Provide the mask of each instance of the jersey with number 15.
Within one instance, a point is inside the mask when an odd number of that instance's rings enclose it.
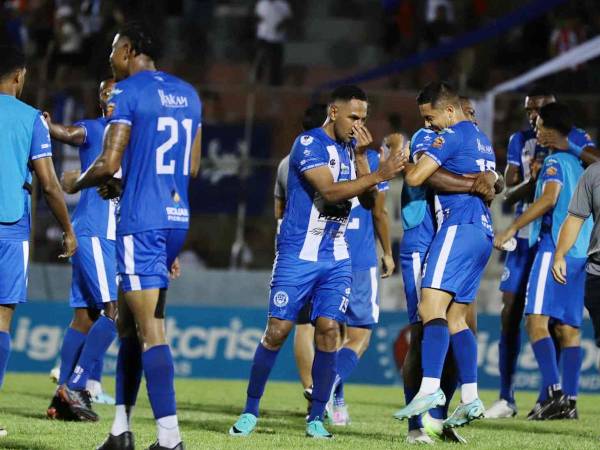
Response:
[[[131,126],[130,142],[122,160],[123,193],[121,198],[116,232],[121,235],[157,229],[187,229],[189,225],[189,213],[188,190],[192,144],[198,129],[201,125],[201,102],[196,91],[191,85],[172,75],[159,71],[142,71],[115,84],[109,106],[112,110],[109,123],[123,123]]]

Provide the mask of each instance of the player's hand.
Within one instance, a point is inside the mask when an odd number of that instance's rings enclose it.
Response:
[[[380,162],[378,170],[375,173],[380,177],[381,181],[385,181],[390,180],[403,171],[408,161],[408,159],[402,148],[398,147],[391,149],[389,155],[385,156],[386,151],[382,146],[379,151],[380,155]]]
[[[516,235],[517,230],[515,230],[512,226],[501,232],[496,234],[493,243],[495,248],[499,250],[503,250],[502,246],[508,241]]]
[[[567,265],[564,256],[559,255],[555,254],[552,268],[552,272],[554,277],[557,282],[564,285],[567,284],[567,278],[566,280],[567,272]]]
[[[372,136],[368,129],[363,125],[357,125],[355,124],[352,128],[353,136],[356,140],[355,152],[359,154],[364,153],[371,144],[372,144],[373,140]]]
[[[174,280],[180,277],[181,275],[181,268],[180,263],[178,258],[175,258],[175,259],[172,264],[170,271],[170,280]]]
[[[80,175],[80,170],[73,170],[71,171],[67,171],[63,172],[60,182],[61,182],[62,190],[68,194],[73,194],[77,192],[75,188],[75,184]]]
[[[97,187],[97,191],[100,196],[105,200],[114,199],[120,197],[122,192],[122,180],[117,178],[112,178],[105,183]]]
[[[478,173],[475,177],[471,189],[471,193],[480,197],[487,203],[491,203],[496,195],[495,188],[496,176],[490,171]]]
[[[387,278],[393,274],[395,267],[395,263],[393,258],[391,254],[384,254],[381,259],[382,267],[381,279],[382,278]]]
[[[535,159],[531,162],[530,167],[530,180],[534,180],[533,181],[537,180],[538,176],[539,173],[542,167],[542,162],[536,159]]]
[[[398,133],[393,133],[386,136],[383,142],[385,147],[386,145],[390,152],[395,149],[400,149],[408,158],[409,154],[409,142],[402,134]]]
[[[78,247],[78,243],[75,235],[73,231],[63,232],[62,245],[63,253],[59,255],[59,259],[64,259],[69,258],[74,255]]]
[[[562,150],[568,150],[569,144],[566,136],[562,135],[558,131],[545,128],[536,132],[536,138],[539,144],[544,147],[552,148]]]

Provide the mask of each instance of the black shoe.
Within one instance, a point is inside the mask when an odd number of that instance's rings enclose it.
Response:
[[[561,418],[569,420],[576,420],[579,418],[575,400],[568,399],[568,407],[564,412],[563,416]]]
[[[67,411],[74,416],[76,421],[92,421],[94,422],[99,420],[98,414],[92,409],[91,402],[91,394],[86,390],[73,390],[68,388],[67,385],[61,385],[57,391],[57,395],[64,404]]]
[[[560,388],[551,387],[548,388],[548,398],[543,402],[541,404],[537,412],[528,417],[528,420],[552,420],[564,418],[564,415],[569,408],[569,404],[567,399]]]
[[[447,442],[463,444],[467,444],[467,440],[463,437],[457,433],[455,428],[443,428],[442,435],[441,437],[442,441]]]
[[[527,419],[530,420],[530,418],[538,413],[540,408],[541,408],[541,404],[540,402],[536,402],[536,403],[532,409],[527,415]]]
[[[310,388],[304,389],[303,393],[304,397],[307,401],[308,402],[307,407],[307,416],[310,415],[310,411],[312,406],[312,385]]]
[[[147,450],[185,450],[185,446],[184,446],[183,442],[181,442],[173,448],[169,448],[161,446],[160,445],[158,441],[157,441],[151,445]]]
[[[134,437],[132,432],[128,431],[116,436],[109,434],[105,441],[101,445],[95,448],[98,450],[134,450]]]

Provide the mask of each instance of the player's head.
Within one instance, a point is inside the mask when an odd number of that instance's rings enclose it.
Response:
[[[302,124],[305,131],[316,128],[321,127],[325,122],[327,118],[327,105],[319,103],[310,106],[305,110]]]
[[[538,114],[540,109],[545,105],[556,102],[555,95],[549,90],[542,86],[534,86],[527,94],[525,98],[525,111],[532,128],[535,128]]]
[[[151,31],[141,23],[137,22],[133,22],[125,25],[121,28],[115,36],[112,45],[112,50],[110,56],[110,62],[114,76],[117,81],[121,80],[130,76],[137,65],[152,62],[158,58],[159,54],[159,46],[157,40]]]
[[[26,62],[25,57],[22,51],[16,47],[8,45],[0,45],[0,54],[2,55],[0,58],[0,84],[6,87],[7,93],[20,97],[25,82],[26,72]]]
[[[333,128],[336,139],[343,142],[349,142],[353,137],[353,127],[356,125],[362,125],[366,122],[368,111],[368,99],[366,93],[359,87],[352,85],[345,85],[337,88],[332,92],[328,109],[328,113],[326,125],[330,124]]]
[[[540,108],[536,123],[536,131],[541,132],[553,130],[564,136],[568,135],[574,125],[573,119],[569,107],[563,104],[554,102],[546,105]]]
[[[426,86],[417,96],[417,101],[421,115],[425,122],[425,126],[436,131],[440,131],[465,119],[465,115],[462,110],[459,97],[455,89],[448,82],[432,82]]]
[[[114,78],[108,78],[100,82],[98,94],[99,94],[99,104],[104,116],[110,116],[110,112],[108,106],[108,101],[112,93],[115,82]]]
[[[462,108],[463,112],[467,118],[469,120],[475,124],[477,124],[476,116],[476,112],[472,101],[469,97],[463,96],[459,96],[460,103]]]

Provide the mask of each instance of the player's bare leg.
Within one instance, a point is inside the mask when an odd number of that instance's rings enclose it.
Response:
[[[304,389],[309,389],[312,385],[312,379],[311,372],[314,355],[314,327],[310,324],[302,324],[297,326],[296,324],[294,338],[294,353],[301,383]]]
[[[16,304],[8,304],[6,305],[0,305],[0,383],[0,387],[2,386],[10,352],[10,328]],[[7,436],[7,431],[4,427],[0,425],[0,437]]]

